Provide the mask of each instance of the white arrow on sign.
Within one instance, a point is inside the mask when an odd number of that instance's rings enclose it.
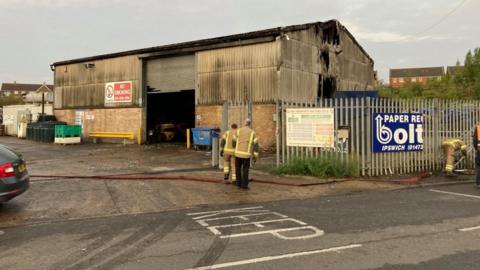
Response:
[[[378,141],[382,144],[386,144],[390,142],[392,138],[393,135],[391,130],[383,125],[382,126],[383,118],[381,115],[379,115],[375,118],[376,122],[377,129],[376,132]]]

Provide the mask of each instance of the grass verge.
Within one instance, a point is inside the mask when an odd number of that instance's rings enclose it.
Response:
[[[271,172],[278,175],[296,175],[320,177],[333,177],[337,178],[352,177],[358,177],[359,175],[360,167],[357,159],[349,156],[342,156],[333,154],[319,157],[309,158],[304,159],[296,158],[292,159],[289,163],[273,168]]]

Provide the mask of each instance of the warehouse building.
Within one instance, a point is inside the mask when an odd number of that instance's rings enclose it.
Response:
[[[150,139],[148,131],[156,129],[163,124],[169,123],[180,129],[195,127],[217,127],[221,125],[222,103],[252,101],[254,125],[263,146],[272,146],[275,142],[274,104],[277,100],[294,101],[313,101],[319,98],[331,98],[336,91],[357,90],[372,90],[374,81],[374,62],[346,28],[335,20],[320,22],[276,28],[222,37],[102,55],[52,63],[54,74],[54,107],[57,118],[68,123],[81,122],[88,138],[88,132],[97,131],[119,132],[137,131],[143,143]]]

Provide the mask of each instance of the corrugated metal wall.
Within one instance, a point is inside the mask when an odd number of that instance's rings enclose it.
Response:
[[[276,99],[279,77],[277,70],[280,64],[279,57],[280,46],[279,42],[266,43],[246,46],[228,48],[199,52],[196,54],[197,62],[197,104],[217,104],[223,101],[234,101],[239,102],[249,100],[259,103],[264,102],[272,102]]]
[[[294,101],[315,101],[318,96],[320,76],[336,78],[337,90],[359,90],[372,89],[374,77],[373,63],[351,38],[343,27],[334,25],[324,28],[320,25],[313,25],[306,30],[289,32],[277,37],[276,41],[251,45],[224,48],[198,52],[193,56],[179,56],[150,60],[146,63],[146,85],[165,91],[176,91],[196,88],[196,104],[219,104],[224,101],[241,102],[249,100],[256,103],[271,103],[278,99]],[[133,81],[133,104],[118,104],[119,107],[138,105],[139,95],[139,81],[140,61],[136,55],[94,61],[95,67],[86,69],[83,63],[55,67],[55,108],[104,108],[105,82]],[[328,65],[324,59],[328,57]]]
[[[280,99],[294,101],[316,101],[319,89],[320,75],[326,78],[328,77],[336,79],[337,86],[336,90],[373,90],[374,74],[373,63],[341,26],[336,30],[335,25],[324,29],[313,26],[308,29],[301,31],[289,32],[282,38],[281,55],[282,61],[279,94]]]
[[[321,33],[317,32],[313,27],[303,31],[289,32],[282,40],[281,52],[282,64],[280,71],[280,77],[279,98],[283,100],[288,100],[295,101],[316,100],[317,96],[319,77],[324,65],[320,60]]]
[[[339,77],[338,84],[339,90],[372,90],[374,82],[374,74],[373,63],[360,49],[357,44],[355,44],[349,35],[345,31],[340,31],[341,47],[342,51],[336,59],[339,72]]]
[[[147,86],[163,93],[195,89],[195,54],[190,55],[153,59],[146,61],[146,84]]]
[[[133,85],[132,93],[133,104],[118,104],[119,107],[138,105],[138,101],[139,93],[138,89],[139,81],[139,60],[137,55],[88,62],[96,65],[92,68],[86,68],[84,63],[73,64],[62,66],[56,66],[54,78],[55,84],[55,101],[54,103],[55,109],[70,108],[87,108],[104,107],[105,84],[111,82],[132,81]]]

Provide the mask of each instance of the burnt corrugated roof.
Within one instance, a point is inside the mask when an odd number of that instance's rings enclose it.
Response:
[[[332,26],[332,24],[336,24],[347,33],[358,46],[363,53],[373,62],[374,61],[348,30],[336,20],[328,20],[330,21],[295,25],[268,29],[232,35],[200,40],[186,42],[166,45],[134,50],[125,51],[116,53],[106,54],[57,62],[53,63],[52,66],[64,65],[91,61],[111,58],[132,55],[171,51],[188,48],[193,48],[229,42],[239,41],[257,38],[272,37],[276,37],[284,33],[284,32],[304,30],[316,25],[322,27]]]
[[[23,91],[30,92],[35,91],[44,85],[42,84],[33,84],[15,83],[2,83],[0,90],[1,91]],[[48,88],[53,89],[54,86],[52,85],[47,85]]]
[[[445,75],[444,68],[445,67],[423,67],[419,68],[412,68],[394,69],[390,69],[390,76],[391,78],[412,77],[428,77],[441,76]]]

